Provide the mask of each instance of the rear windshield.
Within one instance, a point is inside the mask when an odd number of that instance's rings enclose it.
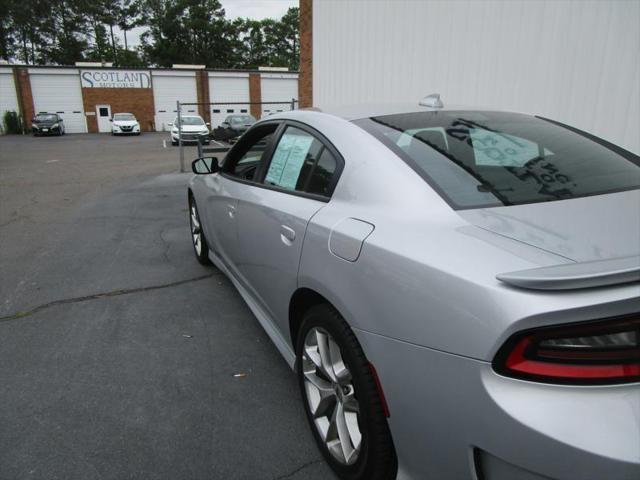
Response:
[[[513,205],[574,198],[640,188],[640,157],[589,135],[549,120],[526,115],[500,112],[432,111],[382,116],[359,120],[355,122],[381,141],[402,158],[455,208],[461,209]]]

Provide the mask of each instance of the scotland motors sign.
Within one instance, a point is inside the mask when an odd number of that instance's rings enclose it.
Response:
[[[151,88],[151,77],[149,72],[141,71],[113,70],[83,70],[81,73],[81,84],[83,88]]]

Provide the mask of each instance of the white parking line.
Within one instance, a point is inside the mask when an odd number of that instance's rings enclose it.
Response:
[[[46,164],[58,162],[60,161],[57,159],[52,159],[54,160],[49,160],[44,163],[48,163]]]
[[[161,141],[163,142],[163,146],[165,149],[166,147],[167,149],[166,140]]]
[[[212,139],[211,142],[215,143],[216,144],[221,147],[223,147],[226,146],[221,143],[217,141]]]

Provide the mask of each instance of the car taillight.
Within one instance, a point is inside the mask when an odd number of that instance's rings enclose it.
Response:
[[[499,351],[493,363],[494,369],[502,375],[540,382],[570,384],[602,384],[627,383],[640,381],[640,315],[604,321],[565,325],[556,327],[546,327],[519,333],[510,338]]]

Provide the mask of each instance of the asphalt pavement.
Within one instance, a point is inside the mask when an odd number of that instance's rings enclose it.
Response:
[[[334,479],[315,446],[304,415],[295,377],[229,281],[216,268],[199,266],[193,255],[188,228],[186,185],[190,175],[178,173],[177,148],[163,148],[163,133],[124,138],[87,134],[53,138],[0,136],[0,479]],[[196,149],[188,148],[186,158],[192,158]]]

